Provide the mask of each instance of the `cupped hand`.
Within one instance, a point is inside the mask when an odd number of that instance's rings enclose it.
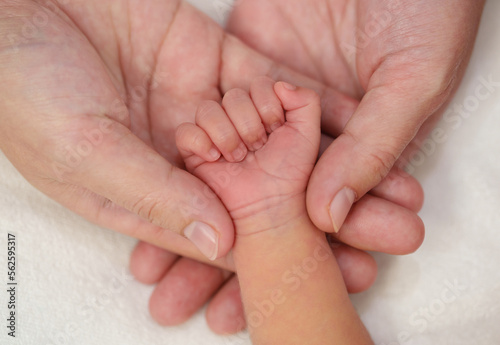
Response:
[[[192,118],[193,109],[201,99],[220,99],[218,87],[221,49],[224,35],[220,29],[190,6],[179,1],[155,2],[148,5],[126,1],[103,4],[99,1],[51,3],[26,1],[15,5],[3,0],[1,11],[2,31],[9,31],[14,41],[3,40],[0,49],[2,63],[1,108],[1,149],[18,170],[37,188],[73,211],[102,226],[160,245],[173,242],[189,251],[197,250],[179,235],[190,224],[205,224],[205,228],[213,232],[212,248],[204,247],[205,254],[213,259],[227,254],[233,243],[233,226],[225,208],[200,180],[180,168],[173,134],[177,125]]]
[[[248,88],[248,80],[258,75],[280,76],[297,84],[312,84],[323,91],[324,100],[344,99],[341,95],[274,63],[247,48],[237,40],[225,34],[219,26],[187,4],[177,1],[102,3],[98,1],[74,2],[0,1],[0,31],[9,33],[0,37],[0,59],[2,63],[0,93],[0,149],[31,184],[65,206],[97,224],[197,259],[202,257],[194,245],[180,235],[184,228],[196,221],[208,225],[218,233],[218,266],[231,269],[231,259],[225,256],[233,244],[233,230],[231,221],[222,205],[200,181],[181,169],[173,134],[178,124],[194,119],[195,108],[202,99],[220,100],[226,89],[238,87]],[[175,255],[143,243],[136,248],[131,265],[136,275],[146,282],[160,282],[151,300],[151,307],[160,323],[172,324],[188,317],[226,281],[230,273],[187,259],[179,259]],[[413,229],[422,225],[408,212],[382,200],[362,199],[351,216],[352,234],[361,249],[400,251],[403,238],[414,231],[402,231],[390,245],[366,237],[368,224],[398,230],[404,223]],[[337,251],[346,282],[354,290],[363,290],[373,281],[376,269],[368,254],[341,245]],[[238,300],[237,283],[232,277],[212,301],[208,314],[214,328],[235,331],[234,326],[224,322],[231,311],[239,315],[238,305],[225,302]],[[197,293],[191,304],[178,309],[177,319],[168,317],[159,302],[169,279],[185,279],[191,289],[173,290],[170,301],[181,301],[189,290]],[[405,177],[382,185],[388,196],[415,186],[411,179]],[[351,109],[332,109],[342,120]],[[413,249],[422,237],[413,236],[415,240],[403,250]],[[201,288],[197,284],[203,276],[208,283]],[[377,221],[381,214],[386,216],[384,222]]]
[[[472,50],[484,2],[447,0],[438,2],[420,1],[335,0],[291,1],[240,0],[236,4],[227,28],[243,41],[276,61],[284,64],[352,97],[351,101],[327,105],[333,107],[352,106],[353,99],[359,101],[352,116],[346,116],[343,121],[334,120],[327,112],[323,118],[323,130],[338,137],[328,148],[316,166],[308,188],[308,211],[316,225],[327,232],[338,231],[353,203],[371,190],[373,195],[389,198],[377,186],[387,175],[406,148],[415,149],[430,130],[460,81]],[[420,202],[410,194],[403,205],[416,210]],[[402,167],[408,161],[404,159],[397,165]],[[411,151],[402,156],[407,158]]]

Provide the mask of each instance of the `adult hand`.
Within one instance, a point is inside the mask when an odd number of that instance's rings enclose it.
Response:
[[[194,246],[178,234],[195,221],[207,224],[218,232],[217,265],[232,269],[231,256],[224,257],[231,247],[233,239],[232,223],[222,205],[198,179],[175,167],[180,161],[175,147],[173,133],[179,123],[194,119],[195,107],[204,99],[220,100],[225,90],[238,86],[248,87],[248,81],[259,74],[298,83],[320,85],[298,75],[249,50],[237,40],[227,35],[213,22],[190,6],[179,1],[134,2],[102,3],[96,0],[83,2],[14,2],[0,1],[0,33],[0,59],[2,63],[0,93],[0,148],[18,170],[37,188],[70,209],[97,224],[197,259],[202,257]],[[368,225],[377,224],[380,214],[386,215],[383,226],[397,235],[392,243],[375,242],[371,248],[390,252],[399,251],[406,235],[421,227],[420,221],[406,211],[378,200],[372,200],[351,217],[354,231],[360,239],[368,233]],[[191,284],[198,293],[192,305],[202,305],[219,287],[230,273],[184,259],[175,262],[176,256],[160,251],[163,258],[154,273],[161,278],[167,261],[175,263],[169,272],[193,283],[192,277],[204,277],[211,282],[201,287]],[[339,260],[347,285],[359,290],[372,282],[377,270],[368,255],[352,248],[338,248],[345,260]],[[179,322],[165,313],[158,301],[166,286],[160,283],[151,301],[153,315],[164,324]],[[234,301],[236,281],[233,277],[220,291],[212,303],[229,315],[223,301]],[[393,190],[386,184],[387,194],[398,193],[414,186],[410,178]],[[333,101],[344,98],[330,89],[324,98]],[[176,309],[181,318],[194,311],[186,306]],[[210,257],[213,253],[198,237],[195,241]],[[415,240],[403,250],[414,249],[421,236],[412,236]],[[219,329],[235,330],[232,325],[223,324]],[[409,224],[406,231],[396,232],[403,224]],[[183,293],[173,288],[173,296]]]
[[[398,0],[379,1],[375,0],[315,0],[311,1],[291,0],[241,0],[236,3],[227,28],[243,41],[271,58],[349,95],[360,102],[353,115],[340,122],[324,115],[323,130],[337,137],[319,161],[311,178],[308,190],[308,211],[315,224],[326,232],[339,231],[352,204],[370,190],[375,195],[384,196],[378,188],[373,189],[388,173],[409,143],[415,138],[409,148],[414,149],[427,134],[450,98],[460,81],[472,50],[484,1],[433,1],[421,0],[409,2]],[[405,206],[416,209],[410,200],[406,200]]]
[[[98,224],[147,241],[160,244],[172,241],[188,241],[174,234],[183,234],[197,244],[205,255],[213,259],[226,255],[233,245],[233,228],[231,219],[218,199],[201,181],[179,168],[173,133],[179,123],[190,119],[198,102],[205,98],[219,100],[218,80],[223,33],[204,17],[199,18],[197,10],[179,1],[156,2],[148,6],[138,2],[123,2],[104,4],[96,0],[83,3],[66,1],[60,3],[43,1],[1,2],[1,28],[0,55],[2,63],[0,147],[16,168],[37,188],[70,209]],[[196,39],[184,50],[186,38],[196,35]],[[189,24],[174,22],[179,17]]]

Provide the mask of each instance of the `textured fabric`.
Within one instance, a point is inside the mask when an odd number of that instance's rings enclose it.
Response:
[[[487,3],[474,54],[462,85],[450,105],[447,117],[437,125],[442,131],[437,139],[428,141],[422,153],[413,160],[415,175],[422,183],[427,196],[421,215],[426,225],[426,240],[415,254],[399,257],[375,254],[379,267],[378,280],[370,291],[351,297],[377,344],[419,344],[488,345],[500,343],[500,271],[497,266],[500,261],[500,158],[500,42],[498,38],[500,2],[491,1]],[[158,326],[148,314],[147,304],[152,288],[135,282],[128,272],[128,260],[135,240],[95,226],[65,209],[36,190],[21,177],[4,156],[0,155],[0,314],[0,344],[46,345],[73,344],[85,345],[190,344],[250,344],[246,332],[230,337],[221,337],[211,333],[206,324],[202,311],[182,326],[167,328]],[[17,234],[17,317],[16,342],[7,336],[7,236],[8,232]],[[227,1],[198,1],[202,8],[219,20],[228,9]],[[476,88],[490,79],[497,83],[488,96],[476,96]],[[459,113],[456,107],[462,107],[466,110]]]

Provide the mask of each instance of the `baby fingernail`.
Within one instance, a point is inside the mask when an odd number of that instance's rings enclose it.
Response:
[[[218,241],[219,237],[216,231],[210,226],[202,222],[194,221],[184,229],[184,234],[200,251],[203,254],[209,259],[213,261],[217,258],[218,250]]]
[[[344,188],[339,191],[332,201],[329,206],[329,211],[333,226],[334,232],[338,232],[343,224],[356,197],[355,193],[352,189],[348,188]]]
[[[232,157],[233,157],[235,161],[240,161],[244,159],[246,155],[246,149],[244,145],[245,144],[240,144],[232,153]]]
[[[252,147],[253,151],[257,151],[258,150],[264,146],[264,143],[260,140],[256,142],[252,145]]]
[[[213,148],[211,148],[208,153],[208,154],[213,161],[215,161],[220,157],[220,153],[217,149]]]
[[[252,145],[253,152],[254,151],[256,151],[263,147],[267,141],[267,135],[262,135],[262,137]]]

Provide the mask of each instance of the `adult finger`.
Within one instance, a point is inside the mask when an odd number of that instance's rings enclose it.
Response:
[[[225,280],[229,277],[230,273],[221,269],[186,258],[180,258],[172,267],[159,283],[150,298],[149,307],[152,317],[159,323],[166,326],[177,325],[186,321],[197,311],[198,311],[215,292]]]
[[[364,251],[353,248],[343,244],[334,242],[331,245],[333,252],[338,264],[348,291],[350,293],[358,293],[366,290],[372,286],[377,276],[377,266],[375,261],[372,256]]]
[[[219,286],[222,285],[209,303],[206,312],[206,319],[209,326],[216,334],[231,334],[245,329],[246,325],[237,276],[231,276],[227,279],[228,273],[189,259],[181,258],[165,275],[157,286],[150,300],[150,310],[155,320],[163,325],[177,325],[189,319],[198,309],[202,307]],[[377,271],[375,261],[369,254],[338,243],[332,243],[332,249],[337,260],[349,293],[356,293],[368,289],[374,282]],[[153,256],[147,256],[144,261],[154,265]]]
[[[413,212],[405,208],[383,199],[368,194],[354,205],[351,211],[348,215],[343,226],[342,231],[332,234],[336,239],[353,247],[362,250],[375,251],[398,255],[413,253],[421,244],[424,238],[424,226],[422,220]]]
[[[233,276],[227,281],[210,302],[206,311],[206,318],[209,326],[216,334],[231,334],[240,331],[246,327],[246,323],[241,298],[240,287],[236,276]],[[369,288],[375,280],[377,273],[377,268],[375,260],[367,253],[338,243],[331,243],[332,249],[340,268],[347,290],[351,293],[355,293],[363,291]]]
[[[384,252],[392,254],[407,254],[416,250],[420,245],[424,236],[424,227],[422,222],[414,212],[383,199],[368,194],[359,202],[355,205],[347,218],[342,232],[332,235],[336,239],[346,243],[349,249],[342,252],[347,253],[338,258],[340,268],[343,273],[347,288],[351,292],[356,292],[368,288],[371,284],[370,274],[349,274],[350,270],[357,271],[376,266],[371,265],[367,258],[363,257],[364,253],[353,248]],[[140,275],[139,280],[148,283],[159,281],[155,268],[147,269],[156,265],[164,265],[161,253],[154,251],[141,256],[142,250],[137,250],[131,258],[130,267],[143,267],[147,268]],[[185,256],[191,257],[208,263],[208,259],[204,259],[196,252],[190,251],[185,248],[185,239],[179,238],[177,242],[175,234],[163,231],[161,237],[166,239],[158,243]],[[230,270],[234,270],[231,254],[212,263],[218,267]],[[142,227],[138,224],[138,234],[155,232],[152,225]],[[333,248],[343,250],[343,246],[335,244]],[[131,223],[131,219],[126,219],[126,223]],[[144,242],[143,246],[150,246]],[[126,214],[122,215],[126,218]]]
[[[236,275],[233,275],[221,288],[209,303],[205,314],[208,326],[217,334],[233,334],[246,328],[246,324],[241,296],[241,292],[238,280]]]
[[[424,199],[424,194],[423,189],[419,182],[414,177],[397,167],[393,167],[381,182],[369,191],[370,194],[404,207],[413,212],[419,212],[422,207]]]
[[[144,284],[153,284],[159,282],[162,277],[163,277],[176,261],[179,257],[178,255],[151,244],[145,242],[139,241],[136,245],[130,257],[129,268],[133,276],[140,282]]]

